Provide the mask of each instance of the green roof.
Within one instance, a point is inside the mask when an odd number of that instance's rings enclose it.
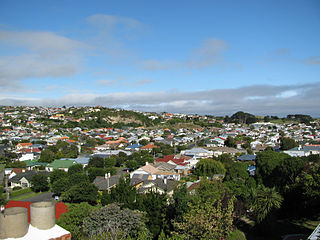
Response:
[[[47,165],[47,167],[52,167],[54,169],[64,168],[68,168],[77,162],[74,161],[72,160],[53,160],[55,161]]]
[[[24,162],[26,163],[26,167],[39,166],[45,166],[49,163],[42,162],[38,162],[37,160],[25,160]]]

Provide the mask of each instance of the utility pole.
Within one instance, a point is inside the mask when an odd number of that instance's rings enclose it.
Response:
[[[9,194],[8,181],[8,177],[5,173],[5,186],[6,196],[6,200],[9,201]]]
[[[108,195],[110,192],[110,188],[109,190],[110,182],[109,181],[110,177],[110,173],[107,173],[107,187]]]

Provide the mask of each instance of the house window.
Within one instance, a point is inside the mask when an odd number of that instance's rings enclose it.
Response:
[[[22,188],[27,188],[28,186],[28,184],[27,183],[23,183],[21,184]]]

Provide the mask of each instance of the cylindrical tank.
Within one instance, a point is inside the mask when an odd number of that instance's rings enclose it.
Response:
[[[21,207],[13,207],[11,208],[5,209],[3,213],[0,213],[0,239],[11,238],[20,238],[27,234],[29,225],[28,222],[28,212],[27,208]]]
[[[55,219],[56,221],[55,214],[55,204],[52,202],[38,202],[30,205],[30,209],[31,225],[41,230],[44,230],[52,228],[55,224]]]

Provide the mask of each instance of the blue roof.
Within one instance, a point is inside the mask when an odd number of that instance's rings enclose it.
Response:
[[[252,161],[256,160],[256,155],[252,155],[246,154],[247,155],[242,155],[237,158],[237,160],[242,161]]]
[[[127,148],[134,149],[143,147],[143,145],[136,144],[132,144],[132,145],[125,147]]]

